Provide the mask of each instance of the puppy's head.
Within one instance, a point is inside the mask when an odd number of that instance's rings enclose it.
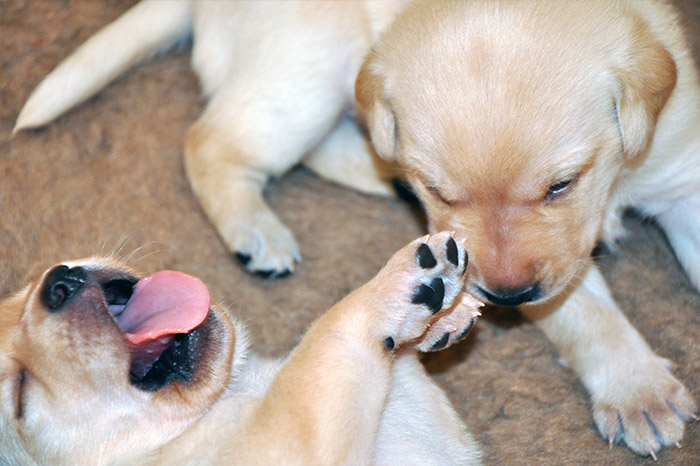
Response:
[[[86,260],[66,263],[50,268],[40,278],[0,304],[0,424],[2,435],[0,458],[10,462],[33,460],[40,464],[102,464],[128,460],[153,451],[180,433],[218,399],[228,383],[233,356],[234,326],[226,314],[210,306],[208,290],[194,277],[175,272],[161,272],[142,278],[133,270],[113,260],[93,258]]]
[[[417,3],[401,15],[371,52],[357,77],[356,98],[378,154],[399,162],[427,211],[431,230],[458,230],[468,238],[472,268],[470,291],[498,305],[515,305],[541,301],[559,294],[583,270],[600,235],[604,218],[609,214],[609,199],[622,170],[640,162],[648,151],[656,121],[676,82],[675,62],[639,17],[614,2],[448,2],[433,1]]]

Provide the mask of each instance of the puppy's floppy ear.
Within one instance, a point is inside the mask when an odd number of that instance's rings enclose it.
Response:
[[[359,113],[367,125],[374,148],[381,157],[387,160],[393,160],[395,156],[397,132],[395,117],[385,95],[385,76],[380,72],[375,53],[370,51],[358,74],[355,87],[355,94]]]
[[[615,92],[615,102],[625,156],[630,159],[645,153],[651,143],[658,117],[676,84],[677,75],[675,62],[669,52],[658,42],[651,38],[647,30],[644,37],[636,36],[630,48],[623,53],[623,58],[615,67],[614,73],[617,79],[617,88]]]

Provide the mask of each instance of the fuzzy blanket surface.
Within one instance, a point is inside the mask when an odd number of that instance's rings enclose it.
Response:
[[[62,260],[95,254],[118,254],[146,273],[167,268],[197,275],[207,283],[213,295],[247,323],[255,351],[272,357],[289,351],[312,321],[338,300],[373,276],[397,248],[426,232],[420,207],[398,200],[370,197],[327,183],[300,167],[270,186],[266,194],[272,206],[297,235],[304,261],[298,271],[285,279],[269,281],[250,276],[239,267],[201,211],[185,179],[181,154],[184,135],[204,107],[190,66],[187,46],[133,69],[94,98],[42,129],[11,136],[15,118],[31,90],[57,63],[102,26],[121,14],[133,1],[13,0],[0,4],[0,232],[0,295],[4,296],[45,267]],[[608,465],[651,464],[652,459],[637,456],[621,445],[610,450],[594,427],[586,391],[571,371],[559,364],[555,349],[536,327],[511,310],[488,310],[471,335],[456,347],[424,358],[428,369],[443,388],[483,447],[487,465]],[[625,218],[630,232],[615,252],[602,253],[598,259],[619,305],[659,354],[678,363],[676,374],[700,400],[700,296],[687,279],[658,227],[634,215]],[[700,465],[700,423],[689,424],[682,449],[670,448],[660,453],[658,464]],[[700,10],[693,0],[681,5],[700,23]]]

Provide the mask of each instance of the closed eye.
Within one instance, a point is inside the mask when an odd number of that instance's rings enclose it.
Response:
[[[454,203],[451,201],[445,198],[437,187],[433,186],[426,186],[427,190],[436,198],[445,204],[451,207]]]
[[[561,197],[572,190],[579,178],[578,174],[572,177],[553,184],[549,187],[545,196],[545,202],[551,202]]]

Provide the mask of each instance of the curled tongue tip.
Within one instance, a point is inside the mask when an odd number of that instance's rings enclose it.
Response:
[[[210,297],[207,287],[196,277],[180,272],[164,270],[145,277],[136,284],[132,295],[124,310],[119,317],[118,325],[127,341],[133,345],[139,345],[166,336],[181,333],[188,333],[203,323],[209,313]]]

